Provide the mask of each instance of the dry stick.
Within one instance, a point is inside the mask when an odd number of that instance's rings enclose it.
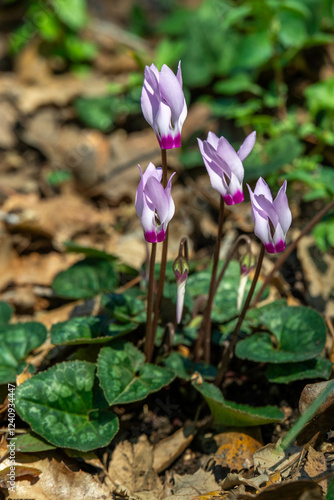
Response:
[[[304,228],[298,237],[290,244],[282,255],[277,260],[272,270],[266,277],[252,304],[253,308],[259,301],[264,291],[271,279],[275,273],[282,265],[291,253],[294,251],[302,237],[306,235],[323,217],[330,209],[334,207],[334,199],[329,204],[324,207]]]
[[[224,353],[221,365],[215,380],[215,385],[219,387],[221,384],[225,374],[227,370],[229,359],[232,352],[236,343],[240,329],[251,301],[260,272],[264,255],[265,249],[264,245],[262,243],[255,273],[252,284],[240,315],[235,329],[231,337],[229,344]]]
[[[154,341],[154,332],[152,326],[153,301],[154,289],[154,273],[156,254],[156,243],[152,243],[151,255],[150,257],[149,280],[148,292],[147,309],[146,333],[145,346],[145,351],[146,361],[149,362],[152,356]]]
[[[160,307],[163,294],[164,285],[165,279],[166,266],[167,258],[168,242],[168,238],[169,232],[167,226],[165,238],[163,242],[162,251],[160,270],[156,300],[154,310],[154,316],[152,330],[152,336],[153,336],[149,360],[151,360],[153,353],[154,347],[154,343],[157,329],[159,318]],[[166,188],[167,184],[167,152],[165,149],[161,149],[162,169],[162,179],[163,187]]]
[[[204,358],[205,362],[210,363],[211,333],[211,315],[214,297],[216,290],[216,276],[218,267],[220,248],[221,243],[223,226],[224,207],[225,203],[221,196],[220,200],[218,226],[218,231],[213,260],[213,266],[208,299],[201,325],[196,342],[195,349],[195,360],[200,360],[202,345],[204,348]]]

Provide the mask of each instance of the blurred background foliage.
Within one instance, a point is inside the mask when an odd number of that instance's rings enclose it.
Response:
[[[140,115],[140,97],[144,65],[153,62],[160,68],[163,63],[176,68],[178,61],[182,61],[183,80],[188,103],[206,102],[220,124],[220,134],[237,143],[252,130],[256,129],[258,139],[253,154],[245,161],[246,181],[256,180],[261,174],[273,185],[282,177],[287,178],[292,192],[302,192],[303,201],[319,200],[326,201],[334,196],[334,2],[329,0],[204,0],[200,2],[154,1],[134,2],[125,30],[152,43],[155,55],[153,61],[141,50],[132,52],[138,64],[138,72],[130,74],[125,86],[111,82],[104,96],[95,98],[78,98],[75,103],[76,113],[84,125],[107,133],[116,126],[118,115]],[[61,70],[71,70],[80,73],[88,71],[99,49],[95,42],[85,36],[85,27],[90,24],[89,9],[84,0],[25,1],[25,13],[22,24],[12,32],[10,44],[14,55],[37,33],[42,40],[41,50],[45,56],[62,59]],[[324,251],[334,244],[334,218],[330,214],[314,231],[318,246]],[[202,164],[195,137],[191,137],[182,147],[181,160],[186,169],[194,169]],[[23,3],[18,0],[3,0],[3,3]]]

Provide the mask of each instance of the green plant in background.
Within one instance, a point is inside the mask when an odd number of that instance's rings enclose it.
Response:
[[[78,65],[92,61],[96,55],[97,51],[96,45],[92,42],[84,39],[80,33],[87,23],[88,19],[87,11],[86,0],[51,0],[48,2],[40,2],[36,0],[29,0],[27,10],[23,19],[23,24],[10,36],[10,46],[14,54],[23,48],[28,41],[37,36],[42,40],[41,51],[48,57],[52,57],[60,59],[63,63],[72,65],[73,68]]]
[[[247,130],[256,129],[258,138],[253,155],[245,161],[245,179],[250,181],[260,176],[267,176],[269,184],[273,185],[284,171],[286,179],[303,182],[305,189],[305,200],[318,199],[328,200],[329,191],[334,184],[334,170],[326,165],[332,165],[333,161],[330,151],[334,141],[333,122],[333,77],[318,83],[319,60],[326,60],[326,46],[334,41],[334,14],[331,0],[244,0],[237,2],[226,0],[204,0],[197,10],[174,7],[157,26],[157,33],[164,35],[157,48],[155,62],[159,65],[163,61],[174,65],[182,57],[184,83],[190,90],[204,88],[200,100],[210,104],[213,115],[220,118],[221,130],[228,139],[231,132],[231,123]],[[333,226],[333,217],[329,217],[314,234],[320,248],[325,249],[332,245],[331,230]],[[180,156],[186,169],[199,165],[200,158],[192,143],[187,145]],[[301,74],[309,84],[304,90],[295,85]]]

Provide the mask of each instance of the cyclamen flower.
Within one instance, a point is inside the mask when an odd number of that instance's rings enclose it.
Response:
[[[277,195],[274,201],[271,194],[270,189],[265,181],[260,177],[256,185],[253,193],[248,184],[252,207],[252,215],[255,226],[254,232],[261,240],[264,244],[265,248],[268,253],[282,252],[285,248],[285,241],[287,232],[291,224],[292,219],[291,212],[288,205],[288,200],[286,194],[287,181],[284,182]]]
[[[155,167],[151,162],[143,174],[140,165],[139,167],[141,178],[136,192],[135,207],[136,211],[144,231],[145,240],[151,243],[161,242],[165,239],[167,227],[175,212],[175,206],[171,196],[171,180],[174,174],[170,177],[166,188],[164,189],[161,183],[162,174],[162,170]]]
[[[151,125],[155,132],[161,149],[171,149],[181,146],[181,130],[185,119],[187,115],[187,108],[182,88],[182,79],[180,61],[176,76],[167,65],[163,65],[160,73],[154,64],[145,67],[145,77],[141,97],[141,105],[143,114],[147,122]]]
[[[198,142],[205,166],[209,175],[212,187],[220,193],[227,205],[238,204],[244,200],[243,189],[242,185],[244,177],[244,168],[242,162],[250,153],[255,143],[256,136],[256,132],[252,132],[245,140],[237,153],[228,141],[223,136],[219,138],[212,132],[208,132],[207,140],[202,141],[198,138]]]

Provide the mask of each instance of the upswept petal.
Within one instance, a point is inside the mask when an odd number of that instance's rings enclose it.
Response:
[[[237,154],[242,162],[248,155],[249,155],[253,148],[255,143],[256,137],[256,131],[252,131],[246,138],[243,143],[240,147],[237,153]]]
[[[176,76],[179,82],[181,89],[183,88],[183,84],[181,68],[181,61],[179,61],[178,66],[178,68]]]
[[[169,214],[169,200],[167,195],[163,187],[159,181],[153,177],[150,177],[145,184],[144,193],[152,203],[153,207],[157,211],[161,224],[165,221]]]
[[[230,182],[228,188],[231,193],[233,193],[232,198],[232,202],[229,204],[234,204],[243,201],[244,197],[243,196],[243,191],[242,182],[240,182],[236,175],[232,172]]]
[[[155,216],[154,212],[149,208],[146,199],[145,195],[144,198],[143,209],[140,216],[140,220],[144,233],[144,234],[149,233],[156,232]]]
[[[155,166],[151,161],[143,174],[141,174],[143,178],[145,184],[148,179],[148,178],[153,176],[155,178],[160,182],[161,182],[162,176],[162,168],[156,167]],[[141,172],[141,168],[139,166],[140,170]]]
[[[211,144],[214,148],[216,151],[218,147],[218,145],[219,139],[215,133],[211,131],[209,131],[207,138],[207,142]]]
[[[159,94],[160,96],[159,79],[159,73],[155,65],[153,63],[150,67],[146,66],[145,68],[144,77],[144,85],[148,91],[152,94],[156,94],[158,98]]]
[[[273,238],[273,244],[276,246],[281,241],[285,241],[286,235],[286,234],[283,230],[282,226],[278,223],[276,227],[275,232]]]
[[[171,193],[172,179],[176,172],[173,172],[168,181],[167,185],[165,189],[165,192],[169,201],[169,212],[167,217],[164,222],[164,223],[166,227],[174,215],[175,211],[175,205],[173,200],[171,196]]]
[[[158,112],[155,119],[154,129],[159,140],[165,137],[172,136],[172,132],[170,124],[171,120],[171,110],[165,103],[160,103]]]
[[[230,180],[232,172],[230,167],[228,163],[224,161],[214,148],[208,141],[204,141],[203,146],[203,150],[208,161],[209,161],[211,168],[213,168],[215,172],[223,177],[223,174],[227,175],[228,179]]]
[[[163,65],[161,69],[159,84],[162,100],[163,103],[164,99],[171,110],[172,124],[175,125],[183,109],[184,105],[184,95],[178,79],[171,69],[167,65]]]
[[[141,95],[141,106],[144,117],[147,122],[153,127],[155,110],[154,107],[154,100],[152,99],[152,95],[148,93],[147,89],[143,86],[142,92]]]
[[[288,200],[286,194],[287,181],[285,180],[278,193],[273,203],[275,209],[279,215],[279,220],[283,230],[285,234],[286,234],[291,224],[292,220],[292,215],[288,204]]]
[[[254,231],[255,235],[266,245],[273,242],[270,233],[270,227],[267,219],[262,217],[262,216],[255,208],[254,213],[254,226],[255,224]]]
[[[254,194],[259,195],[264,195],[268,200],[272,202],[273,200],[270,189],[268,185],[264,180],[262,177],[260,177],[257,182],[254,190]]]
[[[234,149],[226,138],[221,137],[218,143],[217,152],[220,158],[222,158],[225,162],[238,178],[242,182],[244,175],[244,171],[242,163],[239,157]]]
[[[285,248],[286,233],[291,223],[291,213],[288,204],[286,194],[286,181],[282,186],[273,203],[271,193],[268,186],[261,177],[257,182],[254,193],[247,184],[251,200],[252,214],[255,226],[254,232],[263,242],[268,253],[282,252]],[[272,226],[270,225],[271,220]]]
[[[275,229],[277,225],[279,220],[279,216],[276,211],[272,203],[263,195],[255,195],[255,199],[258,205],[266,215],[271,221]]]

